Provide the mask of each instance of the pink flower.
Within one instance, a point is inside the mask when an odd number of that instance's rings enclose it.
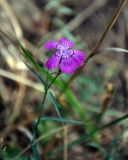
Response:
[[[50,40],[48,41],[44,44],[44,47],[50,50],[55,49],[57,50],[55,54],[52,55],[50,59],[45,63],[46,67],[50,70],[55,69],[59,67],[62,72],[65,73],[70,74],[74,72],[83,64],[85,60],[85,56],[83,52],[79,50],[75,50],[73,49],[74,45],[75,44],[71,41],[63,37],[63,38],[60,39],[59,42],[54,41]]]

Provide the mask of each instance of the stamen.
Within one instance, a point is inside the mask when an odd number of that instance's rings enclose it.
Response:
[[[74,50],[71,49],[69,50],[73,52],[72,54],[66,53],[66,55],[63,55],[62,59],[68,59],[72,57],[74,55]],[[70,52],[70,53],[71,53],[72,52]]]

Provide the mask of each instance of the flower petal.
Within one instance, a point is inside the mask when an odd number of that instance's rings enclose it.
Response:
[[[82,51],[78,50],[74,50],[74,54],[73,57],[75,58],[77,66],[80,66],[84,63],[85,59],[85,55]]]
[[[67,59],[63,59],[61,62],[60,67],[62,72],[65,73],[70,74],[74,72],[75,72],[76,68],[73,64],[72,60],[70,59],[71,60]]]
[[[74,44],[73,42],[64,37],[62,37],[59,41],[62,45],[67,46],[69,48],[73,48]]]
[[[50,40],[48,41],[44,44],[44,47],[50,50],[56,48],[58,43],[58,42]]]
[[[60,66],[62,72],[69,74],[70,74],[76,71],[77,69],[78,68],[84,63],[85,57],[84,53],[80,51],[76,50],[74,50],[74,54],[69,58],[65,59],[62,59]]]
[[[58,55],[57,57],[55,53],[52,57],[51,55],[51,58],[46,62],[45,66],[50,70],[54,69],[58,67],[60,62],[60,57]]]

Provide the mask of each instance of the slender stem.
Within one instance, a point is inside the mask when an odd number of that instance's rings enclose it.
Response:
[[[42,102],[40,106],[40,110],[37,121],[35,125],[35,130],[37,130],[39,124],[41,119],[42,109],[43,111],[44,104],[47,94],[48,90],[45,90],[44,96]]]
[[[44,105],[48,91],[54,82],[60,74],[62,72],[59,71],[53,79],[49,85],[48,84],[49,71],[47,74],[46,80],[45,85],[46,83],[45,90],[42,102],[40,105],[39,110],[40,111],[38,117],[38,118],[35,124],[34,123],[33,132],[33,138],[31,143],[34,145],[32,145],[34,149],[33,148],[34,155],[36,160],[39,160],[40,159],[37,151],[36,143],[35,143],[37,135],[37,130],[41,120],[41,117]]]
[[[111,29],[117,20],[119,16],[120,15],[122,10],[123,10],[124,5],[126,4],[127,0],[121,0],[115,12],[108,25],[103,33],[101,37],[97,43],[88,56],[85,61],[83,66],[81,67],[72,75],[67,83],[67,85],[70,85],[71,83],[75,78],[81,71],[91,58],[96,55],[97,51],[104,39],[107,34]]]
[[[36,122],[35,126],[35,130],[37,130],[39,124],[41,119],[41,116],[44,105],[45,100],[49,89],[57,78],[60,74],[60,72],[57,73],[57,74],[49,85],[47,85],[47,83],[46,84],[45,92],[44,95],[43,100],[40,106],[40,111],[37,122]],[[46,82],[49,80],[47,79],[46,79]]]
[[[59,71],[54,78],[50,84],[48,85],[47,90],[51,87],[54,82],[61,73],[60,71]]]
[[[43,108],[47,93],[47,90],[45,90],[45,91],[42,102],[40,106],[40,110],[38,118],[36,124],[34,122],[33,131],[33,138],[31,144],[32,142],[32,148],[33,146],[32,150],[33,148],[33,152],[34,154],[35,160],[40,160],[40,158],[37,150],[37,146],[35,142],[36,141],[37,133],[37,129],[41,119],[42,108]]]
[[[47,70],[46,82],[45,83],[47,87],[49,75],[49,70]]]

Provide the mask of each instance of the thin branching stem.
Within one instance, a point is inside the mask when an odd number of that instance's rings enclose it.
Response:
[[[45,90],[42,102],[41,103],[39,109],[39,113],[38,118],[36,122],[35,124],[34,122],[33,131],[33,138],[31,142],[32,143],[33,151],[35,159],[36,160],[40,160],[37,149],[36,143],[35,142],[37,137],[37,133],[38,127],[41,121],[41,118],[45,102],[48,91],[52,85],[58,77],[59,76],[61,72],[60,71],[58,72],[57,73],[55,77],[53,79],[50,84],[48,84],[49,72],[48,70],[45,84]]]

